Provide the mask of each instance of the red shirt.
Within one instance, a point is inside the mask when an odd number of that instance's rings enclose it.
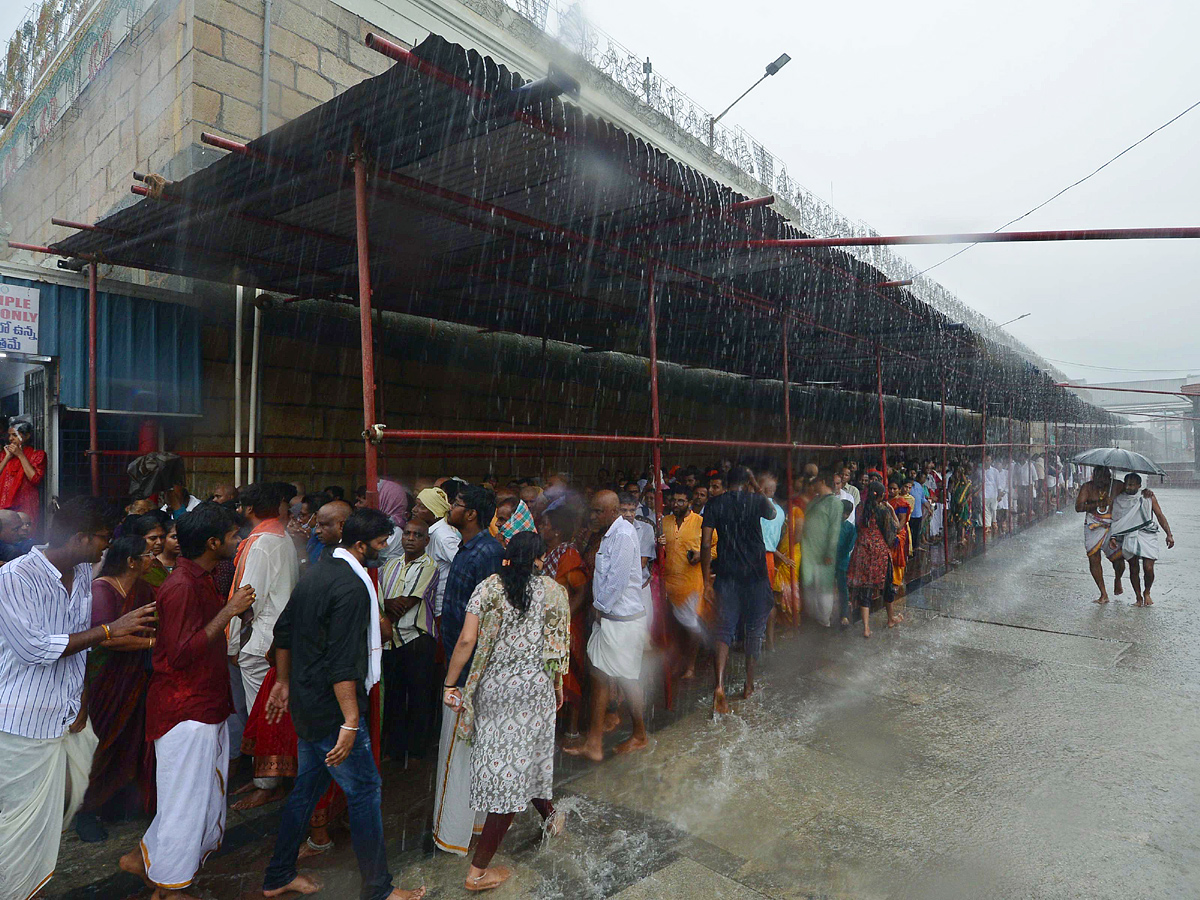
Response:
[[[41,509],[38,486],[43,479],[46,471],[46,454],[42,450],[26,448],[25,455],[34,471],[34,479],[28,479],[20,460],[13,456],[0,471],[0,509],[9,509],[30,515],[35,525],[39,519]]]
[[[153,652],[153,670],[147,695],[146,737],[152,741],[164,735],[180,722],[188,720],[209,724],[222,723],[233,711],[227,660],[227,644],[223,631],[209,642],[203,630],[226,603],[218,593],[212,576],[193,561],[180,557],[177,566],[159,588],[157,594],[157,640]]]

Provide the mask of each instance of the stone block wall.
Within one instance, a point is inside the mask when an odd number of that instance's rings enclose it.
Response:
[[[381,30],[328,0],[272,0],[270,79],[268,90],[268,128],[275,129],[366,78],[382,72],[392,63],[362,44],[367,32]],[[211,130],[245,142],[260,135],[263,19],[262,0],[194,0],[195,12],[193,139],[198,142],[200,130]]]
[[[90,224],[135,199],[130,192],[133,171],[160,172],[172,179],[186,173],[173,173],[171,164],[181,156],[191,139],[188,127],[194,96],[192,60],[191,0],[155,0],[148,5],[132,36],[124,41],[48,137],[0,192],[1,219],[12,225],[12,240],[43,244],[66,237],[68,230],[51,224],[52,216]],[[0,249],[0,260],[12,252]]]

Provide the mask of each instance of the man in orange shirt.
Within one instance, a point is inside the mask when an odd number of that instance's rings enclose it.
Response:
[[[684,667],[683,679],[693,678],[697,655],[704,636],[704,628],[698,611],[703,589],[703,576],[700,564],[700,546],[703,517],[691,509],[689,495],[684,487],[673,491],[671,514],[664,518],[662,528],[665,551],[663,567],[663,584],[674,615]]]

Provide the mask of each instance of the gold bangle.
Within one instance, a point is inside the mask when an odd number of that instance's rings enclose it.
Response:
[[[105,634],[105,640],[111,640],[111,632],[109,627],[107,624],[101,623],[100,627],[102,628]]]

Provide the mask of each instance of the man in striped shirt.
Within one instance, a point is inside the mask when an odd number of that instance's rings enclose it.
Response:
[[[0,768],[0,897],[26,898],[37,892],[53,875],[62,829],[81,803],[97,741],[89,726],[81,701],[88,649],[124,635],[149,635],[155,608],[151,603],[108,623],[92,622],[91,570],[109,544],[113,524],[103,501],[85,496],[65,503],[54,518],[45,551],[35,549],[0,569],[0,758],[5,762]]]

